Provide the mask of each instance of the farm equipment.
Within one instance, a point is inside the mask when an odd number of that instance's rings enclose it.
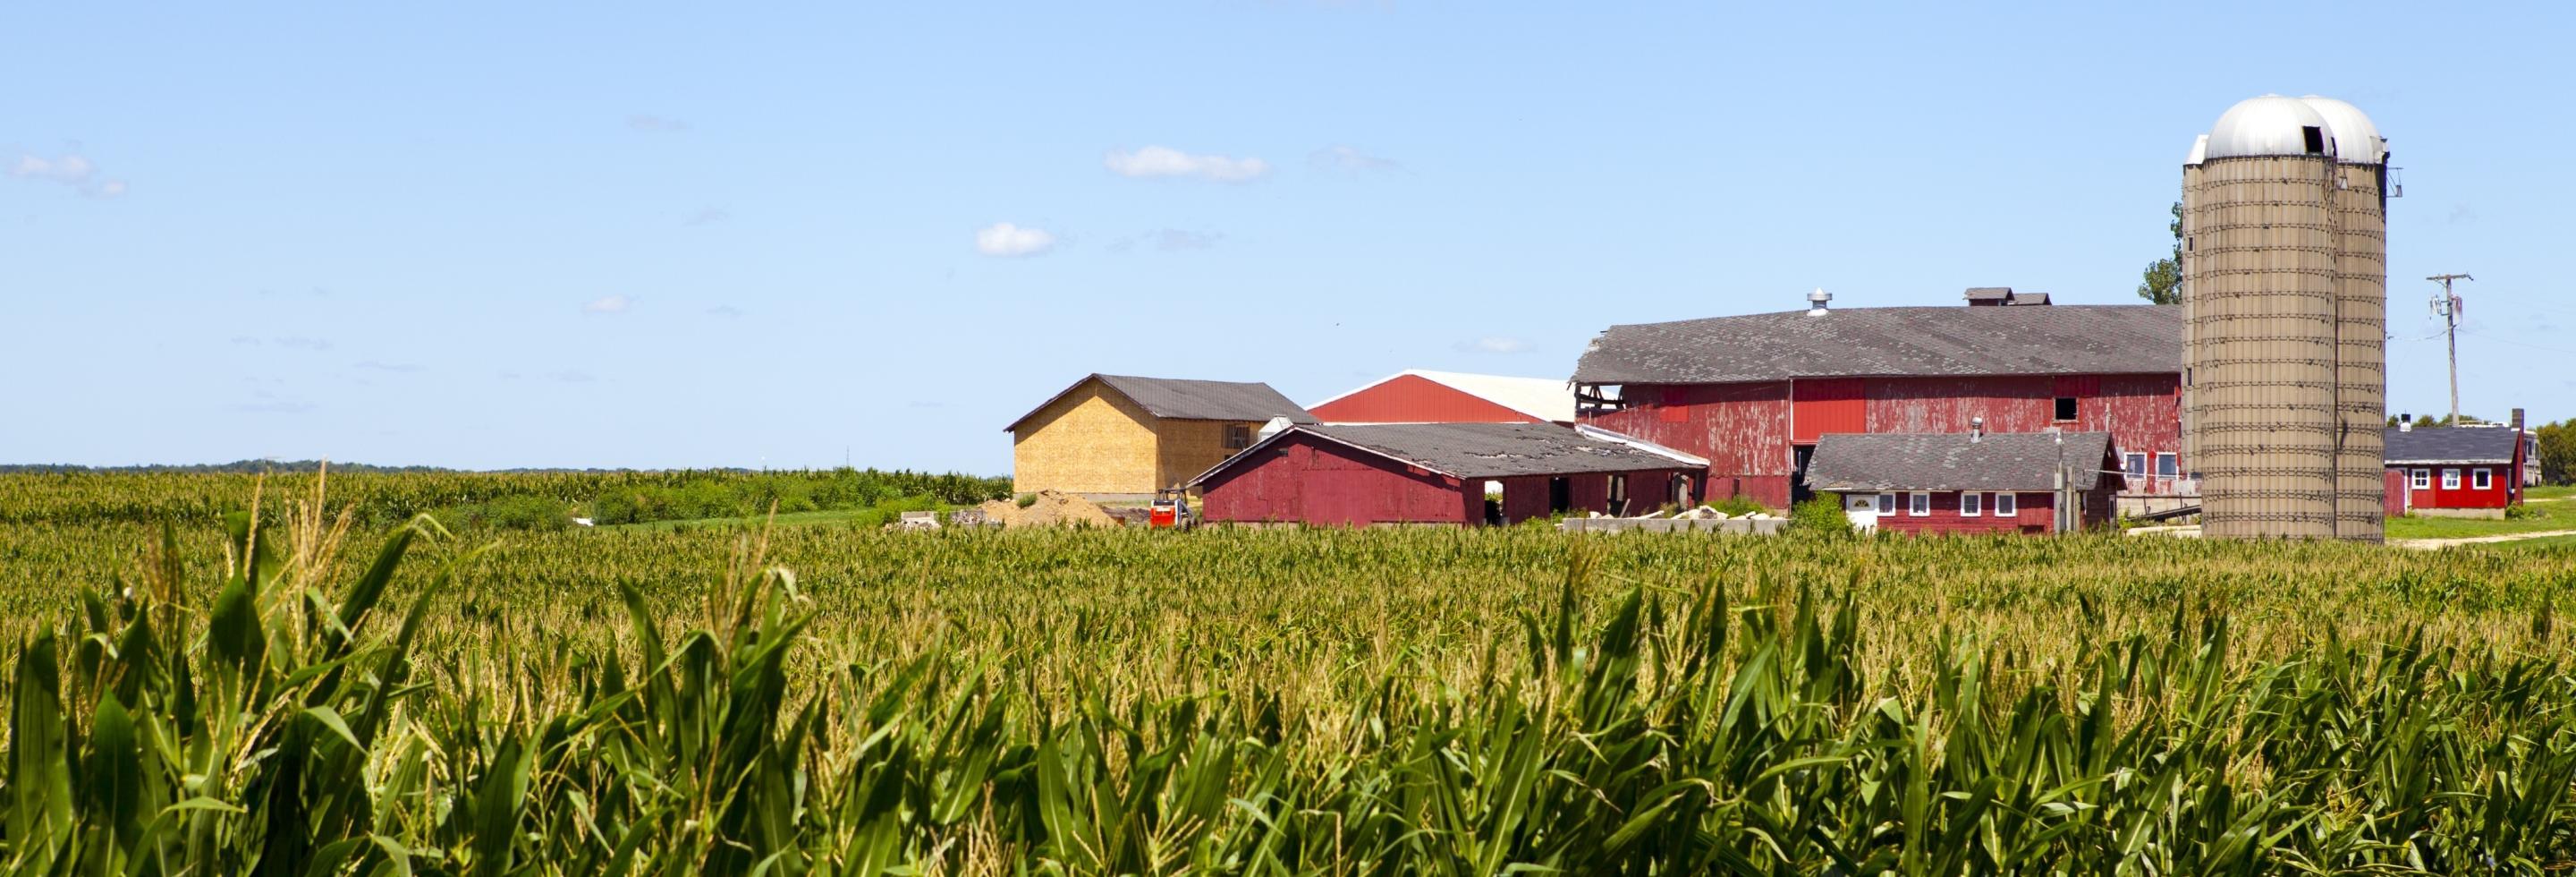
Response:
[[[1187,502],[1185,489],[1168,488],[1157,491],[1149,508],[1148,523],[1150,528],[1189,528],[1195,526],[1196,520]]]

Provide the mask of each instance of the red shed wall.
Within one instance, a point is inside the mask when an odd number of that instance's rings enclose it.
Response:
[[[2412,489],[2412,508],[2488,509],[2505,508],[2511,501],[2510,485],[2516,474],[2510,464],[2391,466],[2389,470],[2411,474],[2412,468],[2428,469],[2429,487]],[[2460,488],[2444,489],[2441,474],[2446,468],[2459,470]],[[2475,470],[2483,468],[2491,472],[2490,489],[2482,491],[2475,488]]]
[[[1384,523],[1473,523],[1482,519],[1482,482],[1464,483],[1302,434],[1288,436],[1261,451],[1257,458],[1236,463],[1204,485],[1202,507],[1208,520],[1227,522],[1271,521],[1356,526]]]
[[[1325,423],[1436,423],[1469,422],[1532,423],[1545,421],[1417,375],[1399,375],[1308,410]]]
[[[1905,493],[1898,493],[1895,514],[1878,516],[1878,528],[1890,532],[1916,534],[2030,533],[2041,534],[2049,532],[2054,520],[2053,494],[2046,492],[2016,493],[2018,505],[2016,515],[1999,517],[1992,513],[1992,493],[1987,493],[1981,501],[1981,516],[1965,517],[1960,514],[1960,494],[1954,491],[1932,493],[1930,514],[1921,518],[1908,515],[1909,501]]]
[[[1790,432],[1789,382],[1783,382],[1683,385],[1627,384],[1621,389],[1631,408],[1585,418],[1586,423],[1710,459],[1706,487],[1694,486],[1704,498],[1720,499],[1739,493],[1777,509],[1788,505],[1794,462]]]
[[[2400,467],[2391,467],[2384,472],[2383,512],[2386,517],[2402,517],[2408,511],[2411,502],[2406,471]]]
[[[1864,379],[1829,379],[1825,380],[1799,380],[1792,383],[1793,407],[1792,426],[1793,442],[1799,444],[1815,444],[1823,434],[1867,432]]]

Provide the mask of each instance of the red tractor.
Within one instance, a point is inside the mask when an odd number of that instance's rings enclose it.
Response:
[[[1148,518],[1149,528],[1176,528],[1185,529],[1195,526],[1196,520],[1187,502],[1185,490],[1177,488],[1159,489],[1151,503]]]

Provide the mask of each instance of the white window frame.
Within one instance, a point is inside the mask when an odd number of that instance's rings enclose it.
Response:
[[[2454,467],[2446,467],[2441,470],[2442,490],[2458,490],[2461,486],[2461,469]]]
[[[1983,508],[1982,495],[1975,492],[1961,492],[1960,497],[1959,516],[1964,517],[1981,517]]]
[[[2178,458],[2176,452],[2157,452],[2154,459],[2154,469],[2151,474],[2155,477],[2168,479],[2179,477]]]
[[[1877,515],[1892,516],[1896,514],[1897,507],[1896,498],[1897,494],[1890,492],[1877,493],[1876,502]]]
[[[2476,490],[2484,491],[2493,489],[2492,471],[2490,468],[2481,467],[2472,470],[2472,487]]]
[[[2124,473],[2135,478],[2146,478],[2150,473],[2149,467],[2150,463],[2149,456],[2143,452],[2128,452],[2123,455],[2123,465]]]
[[[2427,468],[2413,468],[2410,472],[2409,485],[2411,489],[2422,490],[2430,489],[2432,485],[2431,470]]]
[[[1994,515],[1998,517],[2018,517],[2018,508],[2017,494],[2009,492],[1994,493],[1993,502]]]
[[[1927,492],[1910,492],[1908,496],[1908,509],[1907,516],[1912,517],[1930,517],[1931,498],[1932,494]]]

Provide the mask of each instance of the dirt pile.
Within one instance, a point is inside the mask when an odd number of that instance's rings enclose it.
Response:
[[[1074,495],[1049,490],[1039,492],[1034,503],[1023,509],[1015,499],[987,501],[977,508],[988,522],[1006,527],[1057,526],[1086,525],[1100,527],[1116,526],[1122,523],[1095,503]]]

